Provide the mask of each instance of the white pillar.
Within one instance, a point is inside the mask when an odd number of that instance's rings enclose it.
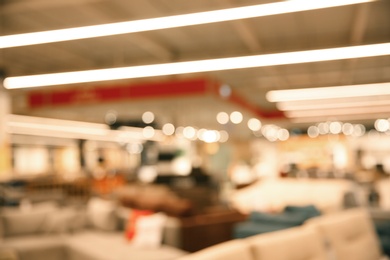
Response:
[[[6,122],[7,116],[11,111],[11,102],[9,93],[3,88],[2,83],[0,78],[0,179],[6,178],[11,176],[12,171],[10,138],[6,130]]]

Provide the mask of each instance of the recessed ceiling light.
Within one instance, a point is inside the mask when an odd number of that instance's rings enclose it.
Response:
[[[164,125],[162,128],[163,133],[166,135],[173,135],[175,132],[175,128],[173,124],[169,123],[165,124]]]
[[[220,112],[218,113],[216,118],[218,123],[223,124],[227,124],[229,121],[229,115],[225,112]]]
[[[249,129],[253,131],[258,131],[260,130],[262,125],[261,121],[256,118],[253,118],[249,119],[247,124]]]
[[[242,113],[238,111],[235,111],[231,113],[230,116],[230,121],[234,124],[238,124],[242,122],[243,118],[243,117]]]
[[[154,113],[150,112],[151,111],[147,111],[143,113],[142,116],[142,120],[145,124],[149,124],[153,122],[155,118]]]

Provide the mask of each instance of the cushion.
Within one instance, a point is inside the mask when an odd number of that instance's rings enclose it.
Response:
[[[31,208],[25,210],[15,209],[7,209],[2,211],[2,216],[4,231],[4,236],[13,236],[33,234],[41,233],[43,230],[44,224],[49,214],[54,213],[57,209],[57,205],[54,203],[42,203],[35,205]]]
[[[163,231],[164,225],[166,221],[166,215],[162,213],[155,213],[155,214],[144,216],[139,217],[135,224],[135,235],[132,240],[132,245],[141,248],[157,248],[162,244]]]
[[[303,227],[297,227],[288,229],[255,236],[245,239],[251,245],[254,255],[254,259],[269,260],[326,260],[327,256],[325,248],[321,238],[317,231],[313,228]]]
[[[62,237],[55,235],[35,235],[14,236],[7,239],[0,245],[0,247],[8,248],[12,248],[16,251],[18,256],[17,260],[40,260],[47,259],[66,260],[66,249],[64,241]]]
[[[64,233],[71,232],[72,230],[72,226],[75,221],[77,222],[77,212],[72,208],[63,208],[48,214],[48,215],[45,222],[43,226],[43,229],[45,233]]]
[[[126,239],[131,240],[135,237],[136,233],[136,227],[137,223],[141,217],[148,216],[153,214],[153,212],[148,210],[141,210],[133,209],[128,215],[128,220],[125,229],[125,235]]]
[[[112,231],[117,229],[119,222],[116,212],[116,208],[117,206],[115,202],[98,198],[92,198],[88,201],[87,208],[87,217],[92,227],[100,229],[106,231]]]
[[[323,235],[332,248],[337,259],[372,260],[380,259],[381,255],[379,242],[375,232],[375,230],[368,211],[362,208],[348,209],[338,213],[323,216],[315,218],[309,221],[309,224],[317,228]]]
[[[71,221],[68,225],[70,231],[72,232],[81,231],[85,229],[87,227],[88,223],[87,211],[84,209],[73,208],[71,209],[75,212]]]
[[[236,259],[243,260],[251,260],[253,259],[250,248],[248,243],[243,240],[237,239],[238,240],[233,240],[221,243],[207,248],[185,256],[178,259],[181,260],[238,260]]]

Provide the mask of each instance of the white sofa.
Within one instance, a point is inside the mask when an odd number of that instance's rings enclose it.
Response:
[[[234,260],[238,259],[243,260],[376,260],[389,259],[383,256],[369,214],[365,208],[356,208],[314,218],[301,226],[274,232],[262,234],[243,239],[232,240],[179,258],[181,260]]]
[[[120,224],[115,203],[98,199],[90,201],[86,207],[60,207],[53,203],[42,203],[23,209],[3,209],[0,213],[0,260],[119,260],[123,259],[164,260],[175,259],[187,253],[174,247],[158,244],[149,244],[140,242],[136,244],[131,241],[126,240],[124,231]]]
[[[326,255],[326,251],[323,246],[320,238],[314,229],[306,227],[298,227],[289,229],[278,232],[272,232],[257,236],[251,237],[247,239],[252,249],[254,259],[285,260],[285,259],[294,260],[302,260],[306,259],[315,260],[327,260]]]
[[[323,238],[324,242],[329,245],[329,247],[334,259],[375,260],[379,260],[382,256],[379,240],[375,232],[375,230],[369,211],[360,208],[356,208],[334,214],[332,214],[308,220],[307,225],[314,227]]]
[[[222,243],[216,245],[196,252],[185,256],[180,258],[180,260],[234,260],[254,260],[251,250],[250,244],[245,240],[239,239],[235,239],[237,240],[232,240]]]

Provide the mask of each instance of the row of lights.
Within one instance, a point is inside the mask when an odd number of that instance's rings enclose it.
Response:
[[[322,122],[315,125],[310,126],[307,131],[308,136],[311,138],[315,138],[321,135],[322,135],[335,134],[333,135],[343,134],[347,136],[359,137],[364,135],[366,131],[365,125],[359,124],[344,123],[337,121],[329,121],[327,122]]]
[[[208,143],[217,142],[226,142],[230,135],[224,130],[219,131],[215,130],[201,129],[197,129],[191,126],[175,128],[174,124],[168,123],[162,126],[163,135],[170,136],[174,134],[179,137],[183,137],[190,140],[200,140]],[[260,120],[256,118],[250,118],[247,123],[248,128],[258,137],[263,136],[269,141],[273,142],[278,141],[285,141],[289,139],[290,135],[288,130],[272,124],[263,126]],[[234,111],[229,114],[225,112],[219,112],[216,117],[218,122],[219,123],[224,125],[230,122],[234,124],[239,124],[243,122],[243,116],[241,112],[237,111]],[[144,123],[149,124],[154,121],[154,114],[148,111],[141,116]],[[147,138],[152,138],[155,133],[153,126],[146,126],[143,131],[144,137]]]
[[[229,115],[228,113],[224,112],[219,112],[216,117],[217,121],[221,124],[224,125],[230,122],[231,122],[234,124],[240,124],[243,120],[243,114],[238,111],[234,111]]]
[[[256,118],[250,118],[247,122],[248,128],[253,132],[256,137],[264,136],[267,140],[272,142],[279,141],[285,141],[289,139],[290,135],[288,130],[272,124],[266,125],[263,126],[261,121]],[[233,112],[229,114],[225,112],[219,112],[216,117],[218,123],[224,125],[230,122],[234,124],[238,124],[242,123],[243,119],[243,114],[237,111],[233,111]]]
[[[175,134],[176,136],[188,139],[193,141],[200,140],[207,143],[220,142],[224,142],[228,141],[229,137],[228,133],[222,129],[222,131],[212,130],[201,128],[203,129],[197,129],[191,126],[181,127],[183,126],[177,127],[170,123],[165,123],[161,129],[163,134],[167,136],[171,136]],[[142,121],[146,124],[150,124],[154,121],[155,117],[153,113],[149,111],[142,114]],[[146,126],[143,130],[143,136],[146,138],[150,138],[154,137],[155,133],[155,129],[151,126]]]
[[[228,113],[224,112],[219,112],[216,117],[218,123],[224,125],[228,124],[230,122],[234,124],[240,124],[243,120],[243,116],[241,112],[237,111],[233,111],[230,115]],[[252,118],[248,120],[247,124],[249,129],[253,131],[258,131],[261,129],[262,125],[261,121],[256,118]]]
[[[174,124],[168,123],[161,128],[164,135],[169,136],[176,134],[176,136],[186,138],[190,140],[200,140],[208,143],[217,142],[225,142],[228,140],[229,136],[227,132],[223,130],[222,131],[203,129],[197,129],[191,126],[175,128]],[[361,124],[357,124],[345,123],[337,121],[328,121],[319,123],[308,128],[307,133],[310,138],[315,138],[321,135],[335,134],[333,135],[343,134],[347,136],[359,137],[364,135],[367,132],[365,126]],[[272,142],[277,141],[285,141],[289,139],[290,135],[288,130],[272,124],[263,126],[260,120],[256,118],[250,118],[247,123],[248,127],[257,137],[264,136],[267,140]],[[219,124],[226,124],[230,121],[234,124],[240,124],[243,120],[243,114],[237,111],[233,111],[230,115],[225,112],[219,112],[216,117]],[[378,132],[386,133],[390,132],[390,118],[388,119],[377,119],[374,124],[375,128]],[[153,122],[155,118],[154,114],[149,111],[142,114],[142,119],[144,123],[149,124]],[[143,130],[143,134],[145,138],[152,138],[155,134],[155,129],[151,126],[146,126]]]
[[[290,132],[286,129],[280,127],[276,125],[270,124],[263,126],[260,131],[254,131],[255,136],[260,137],[260,136],[264,136],[267,140],[271,142],[280,141],[286,141],[288,140],[290,136]]]
[[[198,130],[190,126],[184,127],[179,127],[175,128],[173,124],[168,123],[163,126],[162,131],[166,136],[170,136],[174,134],[179,137],[183,137],[193,141],[198,139],[207,143],[220,142],[225,142],[228,140],[229,136],[227,132],[222,130],[222,131],[202,129]],[[342,123],[337,121],[333,122],[327,122],[319,123],[308,128],[307,133],[310,138],[315,138],[321,135],[335,134],[333,135],[343,134],[346,136],[359,137],[363,136],[366,132],[365,126],[361,124]],[[257,119],[252,118],[248,122],[248,126],[253,132],[255,136],[259,137],[263,136],[270,142],[289,140],[290,134],[288,130],[272,124],[261,126],[261,122]],[[390,134],[390,119],[377,119],[374,124],[375,128],[369,131],[369,135],[383,133]],[[145,138],[152,138],[156,132],[150,125],[144,128],[143,133]],[[133,153],[135,148],[139,154],[143,148],[138,146],[131,146]]]

